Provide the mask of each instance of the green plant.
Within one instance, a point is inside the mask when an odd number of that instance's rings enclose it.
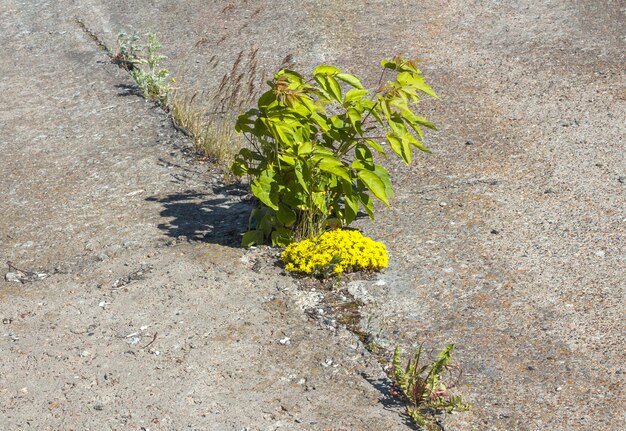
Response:
[[[144,49],[143,45],[139,43],[140,37],[137,31],[130,35],[129,35],[124,32],[120,32],[117,39],[118,49],[116,54],[112,56],[112,62],[129,71],[135,68],[135,65],[140,62],[139,58],[140,52]]]
[[[355,218],[361,206],[372,219],[375,212],[370,194],[388,205],[393,192],[389,173],[384,167],[376,163],[372,151],[386,157],[390,149],[408,165],[412,160],[413,148],[429,152],[422,142],[422,127],[436,129],[433,124],[413,111],[422,93],[438,98],[436,94],[425,82],[414,61],[398,57],[380,62],[383,69],[378,85],[374,89],[366,90],[359,79],[332,66],[320,65],[313,70],[313,79],[308,81],[299,73],[286,69],[280,70],[269,83],[270,89],[261,95],[255,108],[241,115],[235,129],[245,135],[251,148],[243,148],[236,157],[232,169],[236,176],[250,176],[252,192],[262,204],[262,210],[252,214],[254,229],[262,234],[244,236],[244,246],[270,237],[274,245],[285,245],[292,241],[318,236],[331,224],[347,227]],[[386,72],[394,72],[394,79],[383,83]]]
[[[470,404],[463,403],[460,396],[452,396],[448,390],[453,386],[447,386],[443,381],[443,373],[453,368],[459,368],[451,366],[453,345],[449,345],[441,351],[435,360],[424,365],[419,365],[423,351],[421,345],[416,351],[414,355],[403,369],[401,358],[401,350],[399,346],[394,351],[392,376],[394,383],[401,392],[407,403],[406,409],[408,414],[417,425],[428,430],[438,430],[442,428],[435,422],[433,414],[445,412],[450,412],[454,410],[463,411],[472,408]]]
[[[385,245],[362,235],[359,231],[337,229],[323,233],[318,237],[295,242],[288,245],[281,255],[281,259],[286,263],[285,269],[289,271],[315,275],[322,278],[327,278],[333,274],[367,269],[372,270],[378,270],[388,266],[388,257]],[[255,235],[257,231],[247,232],[247,235]]]
[[[154,33],[147,33],[147,43],[144,45],[138,43],[140,37],[135,33],[131,37],[122,32],[119,35],[118,40],[119,52],[112,57],[113,61],[130,72],[141,92],[147,99],[155,101],[162,107],[166,107],[168,94],[172,88],[166,81],[169,76],[169,71],[164,68],[160,68],[160,63],[168,57],[157,53],[161,46]]]

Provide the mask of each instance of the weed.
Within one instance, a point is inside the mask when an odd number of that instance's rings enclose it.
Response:
[[[176,89],[170,94],[168,106],[175,125],[191,138],[197,151],[205,158],[224,166],[229,166],[238,152],[245,146],[245,137],[235,132],[235,122],[240,113],[247,109],[257,95],[258,65],[256,56],[259,49],[251,48],[246,55],[243,50],[239,53],[230,69],[222,78],[217,88],[213,91],[201,90],[186,92]],[[229,175],[230,171],[225,169],[225,175]]]
[[[157,53],[161,46],[154,33],[147,33],[147,43],[141,52],[137,52],[136,48],[140,47],[131,36],[126,47],[128,50],[127,64],[134,66],[129,69],[140,90],[147,99],[156,101],[162,107],[166,107],[167,103],[168,94],[172,88],[166,81],[169,76],[169,71],[164,68],[160,68],[160,63],[168,57]]]
[[[159,66],[166,57],[158,53],[161,46],[154,33],[147,33],[146,42],[142,44],[140,35],[136,32],[130,35],[124,32],[118,34],[116,52],[108,46],[77,16],[75,20],[78,27],[110,57],[111,61],[130,73],[144,97],[157,102],[164,111],[170,115],[176,127],[191,138],[197,151],[205,158],[217,163],[224,169],[225,181],[229,181],[230,167],[235,156],[245,144],[245,138],[234,131],[237,117],[257,98],[257,82],[263,82],[266,78],[265,73],[259,74],[257,56],[258,48],[251,48],[246,55],[245,51],[240,52],[228,73],[223,76],[216,91],[211,93],[205,90],[185,93],[168,83],[169,71]],[[219,59],[214,55],[208,62],[215,68]],[[176,82],[172,77],[171,82]]]
[[[120,32],[117,39],[118,49],[117,53],[112,56],[112,62],[129,71],[133,70],[140,61],[139,58],[141,52],[145,47],[139,43],[140,37],[137,31],[130,35],[129,35],[124,32]]]
[[[443,381],[443,373],[459,367],[451,365],[453,345],[450,344],[440,352],[436,359],[424,365],[419,365],[423,350],[421,345],[416,351],[413,357],[409,359],[407,366],[403,369],[401,358],[401,350],[399,346],[394,351],[392,366],[392,378],[396,387],[405,399],[407,403],[406,409],[407,413],[416,424],[426,430],[431,431],[441,430],[442,428],[435,419],[435,414],[446,413],[454,410],[461,411],[468,410],[472,405],[463,403],[460,396],[452,396],[449,391],[454,385],[447,386]]]

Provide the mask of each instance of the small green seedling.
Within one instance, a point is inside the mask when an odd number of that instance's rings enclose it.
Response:
[[[141,37],[136,33],[130,36],[121,31],[118,36],[118,52],[112,57],[112,61],[130,72],[140,90],[146,99],[155,101],[163,108],[167,107],[168,94],[173,88],[166,82],[170,74],[168,70],[160,67],[160,63],[168,57],[157,53],[161,46],[154,33],[148,33],[146,45],[139,43]]]
[[[405,399],[407,413],[417,426],[429,431],[441,431],[441,427],[435,419],[435,415],[455,411],[464,411],[470,409],[471,405],[463,402],[459,395],[455,396],[451,395],[449,391],[453,386],[447,386],[443,380],[443,374],[459,367],[451,365],[452,359],[453,344],[449,344],[445,349],[441,351],[434,361],[420,365],[423,350],[421,345],[416,351],[413,357],[409,359],[408,364],[403,369],[401,358],[401,350],[399,346],[395,349],[393,360],[393,372],[392,377],[395,385]]]
[[[143,45],[139,43],[140,37],[138,33],[136,32],[131,35],[129,35],[124,32],[120,32],[117,39],[118,47],[117,53],[112,57],[112,61],[120,67],[129,71],[133,70],[140,61],[139,58],[140,52],[144,49]]]

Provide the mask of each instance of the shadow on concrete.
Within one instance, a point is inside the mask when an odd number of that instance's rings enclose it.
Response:
[[[143,94],[139,88],[135,85],[129,84],[116,84],[115,87],[118,91],[117,96],[126,97],[132,96],[144,98]]]
[[[239,247],[241,242],[241,235],[247,230],[249,215],[254,206],[252,202],[247,200],[236,200],[230,199],[228,194],[217,196],[192,191],[173,194],[162,197],[148,197],[147,201],[161,203],[164,208],[159,215],[171,221],[159,224],[158,228],[165,232],[168,236],[179,239],[183,237],[191,241],[202,241],[235,247]]]
[[[369,376],[365,373],[361,373],[361,376],[381,394],[382,398],[378,401],[385,409],[396,413],[404,411],[406,405],[402,399],[392,395],[392,384],[390,380],[386,378],[382,379]],[[422,429],[417,427],[408,415],[403,414],[403,419],[405,423],[410,429],[416,430],[420,430]]]

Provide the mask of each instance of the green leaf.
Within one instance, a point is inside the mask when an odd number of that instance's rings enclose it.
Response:
[[[402,157],[404,162],[408,165],[412,162],[412,157],[411,140],[412,136],[405,136],[407,135],[403,136],[401,140],[402,148]]]
[[[430,122],[423,117],[418,115],[413,115],[412,120],[414,122],[435,131],[438,129],[434,123]]]
[[[352,125],[358,134],[362,136],[363,135],[363,131],[361,127],[362,114],[359,111],[352,107],[351,107],[347,109],[347,113],[350,121]]]
[[[313,112],[310,118],[319,128],[322,132],[327,133],[330,128],[329,122],[327,117],[326,116],[326,115],[315,112],[314,114]]]
[[[261,230],[256,229],[247,232],[243,234],[242,239],[242,246],[247,247],[251,246],[255,244],[260,245],[264,243],[264,236]]]
[[[258,108],[262,111],[266,112],[265,111],[276,104],[277,104],[276,100],[276,96],[273,90],[270,90],[261,95],[258,101]]]
[[[330,99],[335,97],[332,96],[328,77],[324,75],[315,75],[314,78],[315,80],[318,84],[323,92],[323,97],[328,99],[329,103],[333,102]],[[324,103],[321,97],[319,100],[320,103]]]
[[[379,177],[376,173],[368,170],[361,170],[357,172],[357,176],[361,179],[366,186],[374,195],[388,206],[389,206],[388,196],[387,196],[385,184]]]
[[[238,156],[234,161],[231,168],[232,171],[235,176],[240,177],[244,175],[248,172],[248,163],[244,160]]]
[[[402,143],[401,138],[398,137],[392,133],[388,133],[386,137],[387,141],[392,149],[398,156],[403,157],[402,154]]]
[[[315,113],[313,112],[319,111],[325,113],[325,109],[321,106],[317,104],[309,97],[303,94],[300,98],[300,102],[307,108],[310,113]]]
[[[274,79],[278,79],[282,76],[287,76],[290,82],[295,82],[300,84],[304,83],[305,80],[303,76],[299,73],[295,71],[288,69],[283,69],[279,71],[274,75]]]
[[[240,133],[252,133],[254,129],[255,118],[261,113],[256,109],[252,109],[238,116],[236,124],[235,130]]]
[[[257,225],[257,229],[262,231],[263,233],[263,237],[267,239],[270,235],[275,225],[275,224],[272,219],[274,218],[269,214],[266,214],[265,216],[261,218]]]
[[[264,159],[263,158],[258,152],[250,150],[251,149],[246,148],[242,148],[239,153],[239,154],[243,159],[248,160],[252,160],[261,161]]]
[[[385,192],[388,197],[391,198],[395,195],[393,189],[391,180],[389,172],[381,165],[375,164],[374,171],[384,184],[385,186]]]
[[[311,197],[314,204],[321,214],[325,215],[328,211],[326,204],[326,196],[324,192],[316,192],[311,194]]]
[[[414,64],[414,62],[407,60],[403,60],[399,67],[399,70],[403,71],[407,71],[415,73],[421,73],[420,69]]]
[[[349,84],[358,89],[363,89],[363,86],[360,81],[357,77],[351,74],[345,73],[340,73],[336,75],[336,78],[341,80]]]
[[[275,133],[275,139],[283,143],[289,144],[293,144],[295,142],[294,135],[294,130],[287,125],[286,123],[278,121],[272,121],[272,127]]]
[[[335,154],[332,149],[317,145],[314,149],[315,155],[320,156],[326,156],[335,157]]]
[[[418,123],[413,120],[414,115],[411,111],[407,110],[402,112],[402,116],[404,119],[406,124],[408,124],[417,134],[422,139],[423,135]]]
[[[279,208],[276,214],[277,219],[283,226],[288,227],[292,226],[296,220],[296,213],[292,209],[288,207],[283,205],[279,205]]]
[[[331,174],[336,175],[348,181],[351,181],[351,179],[348,171],[344,165],[341,161],[333,157],[329,156],[316,156],[315,162],[320,170],[327,172]]]
[[[341,70],[333,66],[327,65],[319,65],[314,69],[313,74],[315,76],[321,75],[332,76],[336,75],[341,73]]]
[[[370,218],[370,219],[374,220],[373,203],[372,199],[370,197],[367,193],[359,193],[359,200],[362,206],[363,207]]]
[[[381,110],[385,116],[388,120],[391,118],[392,113],[389,105],[389,101],[386,99],[382,98],[380,99],[380,103],[379,105]]]
[[[297,155],[300,156],[306,156],[310,154],[312,152],[313,148],[313,144],[310,142],[303,142],[296,147]]]
[[[347,226],[355,220],[358,213],[359,203],[358,197],[355,194],[351,193],[344,196],[345,205],[344,218],[345,218],[344,222]]]
[[[381,145],[377,142],[373,140],[369,139],[366,139],[365,142],[376,151],[381,154],[385,156],[387,155]]]
[[[309,194],[303,190],[301,184],[293,182],[289,184],[289,185],[280,196],[281,202],[293,208],[304,210],[308,209],[309,201]]]
[[[400,90],[401,98],[390,99],[390,105],[401,110],[402,112],[407,111],[411,112],[408,106],[408,100],[406,97],[406,93],[405,95],[403,91],[401,91]]]
[[[275,194],[274,190],[276,182],[273,176],[273,171],[264,170],[261,175],[254,180],[251,185],[251,189],[254,195],[264,204],[268,207],[278,211],[276,192]]]
[[[344,106],[346,106],[353,102],[357,102],[362,100],[361,99],[368,94],[368,90],[353,88],[346,92],[344,100]]]
[[[310,171],[306,163],[301,163],[297,162],[294,169],[297,179],[299,183],[306,192],[310,191],[309,190],[309,185],[308,185],[311,180]]]
[[[341,88],[339,84],[336,79],[332,77],[328,77],[327,80],[329,86],[329,90],[327,90],[336,101],[340,103],[342,102],[342,99]]]
[[[412,136],[408,137],[410,144],[414,146],[420,150],[430,154],[433,152],[427,148],[427,147],[423,145],[423,143],[416,139]]]
[[[431,87],[426,84],[423,77],[411,72],[401,72],[397,78],[397,82],[403,86],[407,86],[415,88],[422,92],[431,96],[437,99],[440,99],[438,95],[434,91]]]
[[[271,235],[272,246],[285,247],[292,242],[292,234],[291,230],[282,227],[278,227]]]
[[[401,117],[397,113],[393,113],[388,120],[388,124],[391,129],[396,136],[401,137],[407,134],[407,130]]]
[[[285,163],[290,166],[294,166],[295,165],[295,161],[294,157],[285,154],[281,154],[280,156],[279,154],[279,160]]]
[[[380,64],[381,66],[381,67],[389,69],[396,70],[397,66],[398,65],[394,62],[389,60],[382,60]]]
[[[290,103],[288,100],[287,104],[292,110],[298,114],[303,117],[308,116],[311,112],[310,108],[306,105],[308,104],[303,103],[304,99],[303,97],[299,96],[290,100]]]
[[[374,169],[373,156],[371,152],[365,144],[359,143],[355,147],[355,156],[358,161],[362,162],[366,169],[372,170]]]

